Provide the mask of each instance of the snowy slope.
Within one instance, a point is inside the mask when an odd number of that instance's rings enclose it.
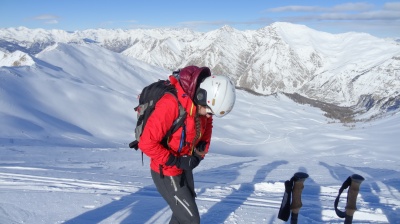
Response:
[[[65,44],[59,43],[38,54],[34,66],[0,67],[0,199],[0,223],[39,223],[167,223],[171,214],[166,204],[156,191],[150,176],[147,156],[142,166],[141,154],[127,147],[133,136],[135,117],[133,109],[137,101],[136,97],[143,86],[159,78],[166,78],[170,72],[123,56],[92,44]],[[333,204],[339,188],[344,180],[354,172],[366,178],[361,187],[353,223],[398,223],[400,215],[400,187],[399,146],[400,114],[365,123],[357,123],[350,127],[327,119],[319,109],[308,106],[296,104],[284,95],[256,96],[238,89],[234,110],[224,118],[215,119],[213,136],[210,152],[195,171],[197,201],[203,223],[284,223],[277,216],[284,189],[284,181],[299,171],[306,172],[311,176],[305,182],[302,198],[303,204],[299,217],[300,223],[344,223],[334,213]],[[347,192],[342,195],[340,207],[343,211]]]
[[[34,64],[34,60],[26,53],[22,52],[18,50],[11,53],[6,51],[4,52],[0,50],[0,67],[5,66],[29,66]]]
[[[22,67],[0,68],[0,85],[1,107],[0,112],[2,120],[6,125],[0,131],[1,138],[25,139],[27,137],[34,141],[39,141],[45,137],[50,143],[56,143],[63,139],[70,139],[65,144],[74,144],[74,139],[84,139],[88,142],[101,141],[97,144],[102,145],[102,138],[107,138],[111,135],[123,135],[122,138],[128,138],[129,134],[126,130],[132,126],[132,117],[137,101],[137,97],[144,85],[159,78],[161,74],[168,74],[168,71],[128,58],[95,45],[68,45],[60,43],[41,52],[37,57],[37,62],[34,66]],[[127,127],[123,130],[111,130],[107,128],[117,123]],[[105,104],[98,104],[99,100]],[[92,126],[93,122],[98,125]]]

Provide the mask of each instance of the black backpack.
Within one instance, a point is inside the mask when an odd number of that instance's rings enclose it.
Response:
[[[173,123],[171,127],[164,137],[161,143],[163,144],[165,148],[168,148],[167,141],[168,139],[179,127],[184,126],[184,122],[187,114],[185,110],[178,100],[177,96],[177,92],[174,86],[170,82],[169,80],[160,80],[149,85],[144,88],[139,96],[139,105],[134,109],[137,113],[137,122],[135,130],[135,134],[136,140],[130,143],[129,147],[137,150],[140,137],[144,129],[148,119],[151,115],[154,110],[156,104],[164,94],[172,94],[176,99],[178,103],[179,109],[179,114]],[[182,132],[184,140],[185,130]]]

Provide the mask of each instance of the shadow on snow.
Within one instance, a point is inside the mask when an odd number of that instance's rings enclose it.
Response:
[[[154,220],[154,216],[168,206],[164,200],[157,191],[154,185],[143,188],[135,193],[125,196],[120,199],[103,206],[84,213],[65,222],[65,224],[88,223],[98,223],[104,221],[117,214],[126,214],[121,223],[145,223]],[[234,190],[230,195],[222,199],[221,201],[214,205],[201,217],[202,223],[223,223],[229,216],[233,212],[244,203],[251,194],[255,191],[254,184],[264,181],[267,174],[281,165],[287,164],[287,161],[275,161],[260,168],[255,175],[251,182],[242,184],[238,190]],[[205,171],[200,172],[196,174],[196,182],[201,182],[206,185],[203,189],[221,184],[225,185],[235,180],[239,177],[239,167],[243,168],[249,162],[241,162],[222,166]],[[224,176],[218,179],[218,175]],[[150,204],[148,198],[152,198]],[[202,192],[198,192],[199,196]]]
[[[248,183],[244,183],[240,185],[239,189],[235,190],[229,195],[224,198],[219,202],[214,205],[201,217],[202,223],[223,223],[229,217],[231,213],[236,211],[247,199],[255,190],[254,185],[263,181],[267,175],[267,174],[281,165],[287,164],[287,161],[276,161],[269,164],[262,166],[257,172],[254,177],[252,181]],[[227,178],[228,176],[234,180],[239,176],[238,168],[242,163],[229,164],[231,165],[223,166],[218,168],[219,173],[224,174]],[[208,176],[208,174],[204,172],[203,176]],[[226,177],[222,179],[226,181]]]
[[[346,180],[346,178],[354,173],[353,170],[358,170],[363,173],[367,173],[373,179],[366,178],[360,187],[359,197],[362,197],[366,203],[362,206],[369,206],[369,209],[376,210],[381,208],[389,223],[395,223],[398,221],[398,217],[400,217],[400,211],[397,209],[393,209],[393,205],[386,203],[382,203],[381,197],[375,192],[381,192],[381,188],[377,182],[381,182],[387,186],[399,190],[400,186],[400,180],[398,177],[400,176],[400,172],[392,170],[376,168],[364,167],[350,167],[352,170],[345,167],[347,166],[339,164],[336,166],[331,166],[325,163],[319,163],[328,169],[333,177],[342,182]],[[388,200],[382,200],[385,202]]]

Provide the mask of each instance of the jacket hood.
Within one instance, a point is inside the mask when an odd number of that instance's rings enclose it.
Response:
[[[185,92],[189,95],[189,96],[193,101],[196,91],[200,84],[206,77],[211,76],[211,72],[209,68],[207,67],[188,66],[180,70],[179,74],[179,78],[180,84]]]

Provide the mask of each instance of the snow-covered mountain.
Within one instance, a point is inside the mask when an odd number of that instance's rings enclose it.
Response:
[[[137,102],[137,97],[144,86],[162,77],[167,77],[168,71],[108,50],[94,44],[71,44],[57,43],[36,54],[33,65],[29,66],[0,67],[0,142],[7,141],[22,141],[26,144],[36,144],[44,140],[49,144],[63,144],[67,138],[67,144],[73,145],[77,142],[102,145],[101,138],[104,142],[117,141],[129,141],[132,137],[132,128],[135,115],[133,109]],[[118,116],[118,120],[110,119]]]
[[[0,223],[10,224],[23,223],[46,224],[51,223],[94,223],[98,224],[123,223],[165,224],[169,222],[172,212],[157,191],[151,177],[148,157],[128,147],[128,143],[133,140],[136,114],[137,96],[145,84],[169,76],[169,71],[106,49],[94,43],[67,43],[57,42],[31,57],[34,64],[22,66],[0,66]],[[305,104],[299,104],[280,93],[268,96],[260,96],[238,89],[234,108],[230,114],[220,119],[215,118],[210,152],[194,171],[196,198],[202,223],[235,223],[239,224],[258,223],[285,223],[277,218],[279,209],[285,189],[285,182],[297,171],[309,173],[302,194],[303,206],[299,215],[299,223],[344,223],[335,213],[334,202],[343,181],[354,172],[365,177],[358,195],[357,208],[353,222],[371,224],[398,223],[400,215],[400,174],[398,149],[400,145],[400,111],[381,119],[347,126],[325,117],[323,111]],[[340,199],[339,208],[344,211],[347,190]]]
[[[307,97],[342,106],[352,106],[356,104],[367,109],[374,107],[378,107],[384,110],[398,110],[400,103],[400,46],[398,42],[377,38],[365,33],[354,33],[332,34],[313,30],[305,26],[279,22],[258,30],[252,30],[240,31],[227,26],[205,33],[196,32],[186,29],[147,29],[125,30],[107,30],[101,29],[70,32],[59,30],[52,30],[17,28],[0,29],[0,48],[8,52],[23,51],[33,57],[48,47],[60,43],[73,43],[78,44],[93,43],[107,49],[169,70],[173,70],[191,64],[210,67],[214,74],[226,74],[236,81],[238,87],[247,88],[262,94],[269,94],[277,92],[298,93]],[[0,60],[0,66],[11,66],[13,62]]]

